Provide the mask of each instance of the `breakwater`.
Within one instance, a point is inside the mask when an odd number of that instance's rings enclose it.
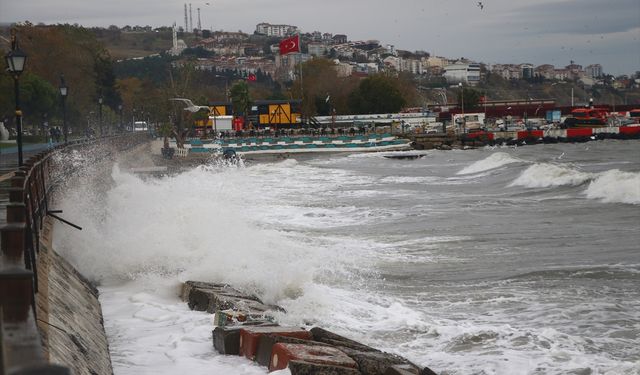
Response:
[[[277,306],[263,304],[257,297],[245,294],[228,285],[193,281],[184,282],[181,295],[191,309],[215,313],[215,327],[212,332],[213,345],[220,354],[243,356],[272,371],[288,368],[292,375],[321,374],[348,375],[436,375],[429,367],[421,367],[398,355],[385,352],[363,344],[319,327],[311,327],[279,326],[269,312],[285,311]]]

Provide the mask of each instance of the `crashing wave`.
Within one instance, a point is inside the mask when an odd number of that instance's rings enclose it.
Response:
[[[456,173],[459,175],[469,174],[473,174],[490,170],[498,168],[508,164],[517,163],[523,161],[513,157],[507,153],[501,152],[496,152],[484,159],[477,161]]]

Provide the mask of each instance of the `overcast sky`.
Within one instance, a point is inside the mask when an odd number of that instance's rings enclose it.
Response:
[[[412,50],[424,50],[434,55],[452,58],[465,57],[484,63],[531,63],[536,65],[549,63],[561,68],[573,61],[584,66],[596,63],[602,64],[605,72],[612,74],[631,74],[640,69],[640,0],[483,0],[480,7],[477,0],[265,0],[208,0],[192,3],[193,23],[197,27],[197,8],[201,9],[202,28],[217,30],[253,32],[257,23],[263,22],[296,25],[304,32],[317,31],[348,35],[349,40],[377,39],[383,44],[393,44],[399,49]],[[168,0],[0,0],[0,23],[30,20],[34,23],[77,23],[84,26],[134,25],[169,26],[175,22],[184,27],[184,1]]]

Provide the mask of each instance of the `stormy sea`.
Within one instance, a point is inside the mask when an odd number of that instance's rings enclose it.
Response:
[[[116,163],[111,172],[112,182],[99,197],[89,183],[71,187],[61,207],[68,218],[82,218],[83,232],[57,225],[54,247],[98,285],[115,374],[266,374],[268,370],[240,357],[218,355],[211,344],[212,315],[190,310],[179,298],[180,283],[187,280],[224,282],[286,309],[287,313],[274,313],[281,324],[323,327],[388,352],[397,353],[440,374],[640,374],[640,141],[606,141],[583,143],[418,152],[422,156],[413,160],[387,158],[389,153],[340,154],[265,163],[212,163],[167,176],[147,177],[131,174]]]

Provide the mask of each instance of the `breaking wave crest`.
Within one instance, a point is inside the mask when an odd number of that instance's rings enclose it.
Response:
[[[615,169],[602,173],[590,183],[585,192],[586,196],[591,199],[600,199],[604,202],[615,203],[640,204],[640,172],[625,172]]]
[[[521,162],[523,161],[513,157],[507,153],[501,152],[496,152],[484,159],[477,161],[470,165],[457,172],[458,175],[471,174],[482,172],[501,167],[509,164]]]
[[[640,204],[640,172],[627,172],[614,169],[599,173],[583,172],[566,166],[544,163],[529,166],[517,179],[508,186],[522,186],[528,188],[542,188],[564,186],[578,186],[589,183],[583,193],[589,199],[599,199],[603,202],[610,203]]]
[[[532,165],[528,168],[515,180],[509,186],[521,186],[531,188],[540,188],[560,186],[578,186],[592,179],[595,175],[591,173],[583,172],[564,166],[554,164],[542,163]]]

